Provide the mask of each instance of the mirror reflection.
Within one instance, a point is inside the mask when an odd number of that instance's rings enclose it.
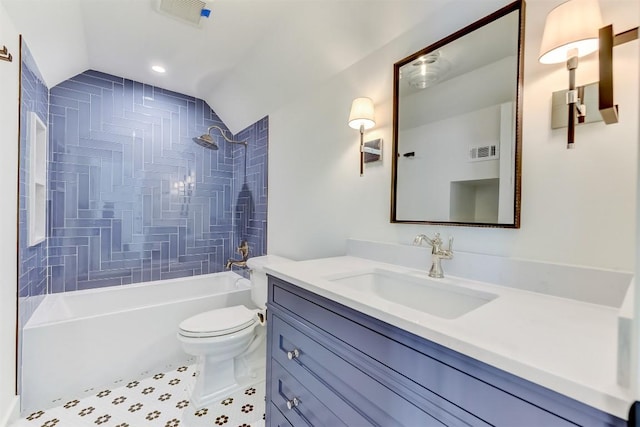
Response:
[[[521,2],[516,2],[395,64],[394,111],[394,177],[392,197],[392,222],[429,223],[506,227],[519,227],[520,148],[519,127],[520,119],[519,96],[521,61]]]

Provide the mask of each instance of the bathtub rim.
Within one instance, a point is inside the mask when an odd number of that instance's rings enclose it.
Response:
[[[60,319],[48,320],[39,320],[46,315],[39,315],[40,312],[51,309],[54,304],[59,303],[64,304],[64,298],[71,296],[79,296],[87,294],[95,295],[117,291],[140,289],[170,283],[175,284],[195,279],[203,279],[210,276],[223,277],[228,276],[231,280],[235,279],[235,284],[245,283],[236,289],[214,292],[205,296],[208,296],[251,290],[250,281],[234,271],[222,271],[224,272],[210,273],[202,275],[188,276],[171,279],[167,279],[136,283],[127,285],[113,286],[64,292],[51,293],[45,294],[39,304],[23,327],[23,330],[77,321],[84,319],[91,319],[102,316],[121,313],[142,308],[160,306],[172,302],[187,301],[204,297],[203,295],[194,296],[175,299],[169,299],[162,302],[131,308],[119,309],[87,316],[71,316]]]

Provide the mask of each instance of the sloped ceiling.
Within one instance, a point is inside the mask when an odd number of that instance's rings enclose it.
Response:
[[[0,0],[18,29],[24,36],[49,88],[87,69],[93,69],[154,85],[201,98],[207,101],[234,134],[313,86],[327,80],[421,22],[450,0],[209,0],[206,6],[212,10],[211,18],[203,20],[199,28],[157,12],[158,0]],[[154,74],[149,68],[154,64],[162,64],[168,71],[163,75]]]

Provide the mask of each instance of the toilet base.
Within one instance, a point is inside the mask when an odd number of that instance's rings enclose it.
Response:
[[[237,391],[248,388],[265,380],[266,372],[266,362],[263,351],[257,351],[224,361],[218,361],[214,364],[206,364],[205,360],[201,357],[198,364],[198,371],[196,375],[196,381],[187,387],[192,405],[198,409],[217,403]],[[212,368],[207,373],[206,366]],[[260,349],[264,350],[263,344]]]
[[[191,403],[196,410],[203,408],[215,403],[219,403],[223,399],[240,390],[248,388],[265,381],[265,372],[252,371],[252,374],[237,377],[233,383],[228,385],[209,394],[198,393],[196,389],[197,387],[197,382],[190,384],[187,388],[190,398]]]

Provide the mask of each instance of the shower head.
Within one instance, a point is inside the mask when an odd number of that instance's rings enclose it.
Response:
[[[218,150],[218,144],[214,140],[210,134],[211,130],[214,129],[218,130],[225,140],[230,143],[244,145],[246,148],[247,144],[247,141],[236,141],[230,138],[226,135],[225,130],[216,125],[208,126],[207,133],[198,137],[194,137],[193,140],[195,142],[199,145],[212,150]]]
[[[218,145],[213,139],[210,134],[205,134],[198,137],[193,137],[193,141],[202,147],[214,150],[218,150],[219,149]]]

